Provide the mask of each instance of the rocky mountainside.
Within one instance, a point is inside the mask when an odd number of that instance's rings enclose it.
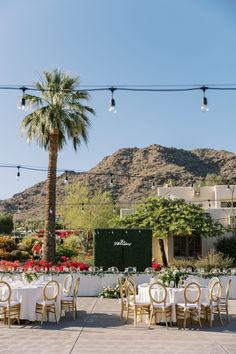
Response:
[[[134,202],[145,196],[157,194],[156,190],[151,188],[154,182],[156,187],[164,184],[170,179],[174,185],[190,185],[191,181],[202,180],[209,174],[214,174],[226,179],[234,178],[236,175],[236,154],[224,150],[219,151],[211,149],[196,149],[191,151],[187,151],[182,149],[169,148],[158,145],[151,145],[144,148],[124,148],[105,158],[87,173],[78,173],[70,172],[68,181],[72,184],[76,181],[86,182],[89,188],[90,193],[99,188],[103,190],[109,190],[117,202],[122,203]],[[0,212],[9,212],[18,215],[20,219],[39,219],[43,217],[44,209],[45,182],[41,182],[7,200],[0,201]],[[64,176],[58,177],[57,188],[57,202],[62,203],[66,193],[66,189],[64,183]],[[17,213],[17,209],[20,204],[21,213]]]

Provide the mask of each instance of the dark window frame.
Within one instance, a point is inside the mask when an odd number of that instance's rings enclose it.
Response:
[[[202,240],[201,236],[197,235],[194,235],[190,236],[174,236],[173,239],[173,252],[174,258],[196,258],[202,254]]]

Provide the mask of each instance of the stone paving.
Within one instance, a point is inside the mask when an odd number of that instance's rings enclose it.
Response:
[[[167,354],[172,353],[210,353],[214,354],[221,353],[225,353],[236,354],[236,300],[230,302],[231,320],[229,324],[224,316],[224,327],[221,327],[217,319],[215,321],[212,328],[203,323],[203,329],[200,331],[196,325],[190,326],[185,331],[180,327],[174,327],[167,329],[163,326],[153,326],[152,329],[148,329],[146,323],[140,323],[134,329],[132,319],[125,325],[124,320],[119,318],[119,304],[117,300],[96,298],[78,298],[79,311],[77,319],[74,321],[69,316],[62,318],[59,324],[51,323],[46,323],[41,327],[38,322],[19,326],[15,325],[8,329],[5,325],[0,325],[0,354],[34,353],[43,354],[84,354],[99,353],[97,354],[140,353],[163,353]]]

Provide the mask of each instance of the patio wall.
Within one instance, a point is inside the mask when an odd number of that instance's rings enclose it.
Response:
[[[80,278],[79,296],[98,296],[104,286],[107,287],[107,286],[114,287],[118,282],[118,277],[127,276],[119,272],[119,274],[105,274],[102,276],[96,275],[92,275],[78,274]],[[225,291],[228,280],[230,279],[232,280],[231,284],[230,293],[230,299],[236,299],[236,276],[221,276],[220,279],[222,285],[223,291],[222,297],[226,296],[225,295]],[[131,276],[135,280],[136,284],[149,283],[152,275],[148,274],[140,274]],[[199,277],[191,276],[191,279],[194,279],[203,285],[207,285],[210,279],[206,279]],[[67,274],[61,274],[60,275],[56,275],[52,278],[62,283],[64,279]],[[73,276],[76,277],[77,273]]]

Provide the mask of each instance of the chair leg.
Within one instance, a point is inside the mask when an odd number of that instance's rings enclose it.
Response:
[[[167,330],[168,329],[168,325],[167,318],[166,311],[164,308],[164,315],[166,326]]]
[[[228,321],[229,322],[230,322],[230,318],[228,309],[228,305],[226,305],[226,313]]]
[[[149,320],[148,327],[151,328],[151,323],[153,315],[153,309],[152,307],[149,315]]]
[[[184,311],[184,330],[186,327],[186,319],[187,311]]]
[[[8,326],[10,329],[10,306],[8,309]]]
[[[127,323],[129,316],[129,307],[127,307],[126,319],[126,323]]]
[[[41,316],[41,326],[43,323],[45,312],[45,308],[43,305]]]
[[[134,327],[138,326],[137,325],[137,308],[135,305],[134,310]]]
[[[223,321],[221,316],[220,309],[219,305],[217,306],[219,318],[220,320],[221,326],[223,326]]]
[[[212,327],[212,317],[213,313],[211,308],[209,312],[210,312],[210,327]]]

